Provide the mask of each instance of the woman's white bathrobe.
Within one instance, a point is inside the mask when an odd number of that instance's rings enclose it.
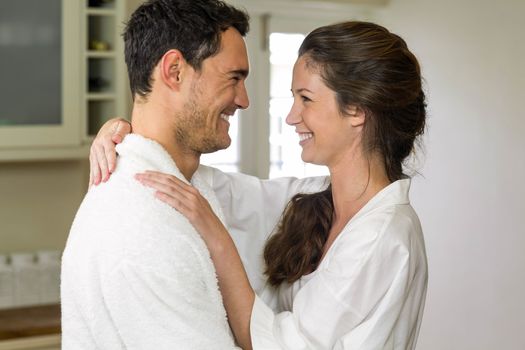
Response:
[[[218,288],[215,271],[205,244],[191,225],[180,213],[154,197],[153,190],[140,184],[133,176],[146,170],[155,170],[183,177],[166,151],[157,143],[137,135],[128,135],[118,147],[118,165],[107,183],[91,188],[85,197],[74,220],[63,257],[61,294],[62,302],[62,340],[64,349],[230,349],[235,348]],[[222,217],[215,195],[197,170],[191,182],[210,203],[218,216]]]
[[[220,202],[229,227],[257,296],[252,312],[250,328],[254,350],[320,350],[325,349],[348,350],[414,350],[422,317],[427,285],[427,264],[422,230],[418,218],[409,201],[410,179],[405,179],[394,182],[375,195],[348,223],[326,254],[317,270],[290,285],[284,284],[276,290],[264,284],[262,254],[265,241],[279,219],[285,203],[292,193],[318,191],[327,185],[323,178],[261,180],[241,174],[225,174],[209,168],[209,180]]]

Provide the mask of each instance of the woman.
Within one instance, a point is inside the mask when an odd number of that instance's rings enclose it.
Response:
[[[424,132],[426,113],[418,62],[401,38],[378,25],[362,22],[346,22],[316,29],[306,37],[299,50],[299,57],[294,66],[292,88],[294,103],[286,120],[298,133],[304,161],[327,166],[330,172],[330,186],[322,192],[296,195],[288,204],[276,232],[268,239],[264,251],[268,284],[257,296],[248,279],[238,252],[227,230],[211,210],[205,199],[190,186],[169,175],[148,172],[136,176],[143,183],[157,190],[157,196],[187,217],[205,241],[215,265],[229,321],[239,344],[256,349],[413,349],[416,343],[426,293],[427,271],[425,248],[419,220],[408,199],[410,180],[403,172],[403,163],[413,150],[415,141]],[[108,152],[114,158],[114,149]]]

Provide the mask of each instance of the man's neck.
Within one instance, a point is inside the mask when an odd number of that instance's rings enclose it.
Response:
[[[132,113],[132,132],[157,142],[165,149],[174,161],[177,167],[186,179],[190,182],[200,163],[200,154],[184,148],[178,145],[173,127],[170,123],[168,117],[162,107],[151,103],[139,103],[135,102]]]
[[[200,154],[192,151],[185,151],[182,147],[178,147],[175,141],[175,136],[173,135],[171,139],[164,142],[163,140],[155,139],[154,140],[160,143],[167,151],[171,157],[174,161],[177,167],[186,179],[186,180],[190,181],[194,174],[197,170],[200,164]]]

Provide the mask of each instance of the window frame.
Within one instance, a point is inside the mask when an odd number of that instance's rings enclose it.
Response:
[[[327,1],[268,0],[264,1],[252,0],[228,0],[232,5],[246,9],[250,16],[250,31],[246,37],[250,67],[250,73],[246,83],[251,106],[246,110],[239,112],[238,138],[231,141],[238,142],[238,166],[239,172],[265,179],[269,177],[270,167],[270,118],[269,114],[270,92],[270,65],[269,36],[272,32],[295,33],[306,33],[319,26],[354,19],[373,21],[371,10],[378,9],[369,5],[346,3],[338,3]]]

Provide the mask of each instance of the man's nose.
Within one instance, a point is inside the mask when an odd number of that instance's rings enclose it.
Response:
[[[236,96],[235,102],[239,109],[244,109],[248,108],[249,104],[249,99],[246,88],[243,81],[242,86],[239,87],[239,90]]]

